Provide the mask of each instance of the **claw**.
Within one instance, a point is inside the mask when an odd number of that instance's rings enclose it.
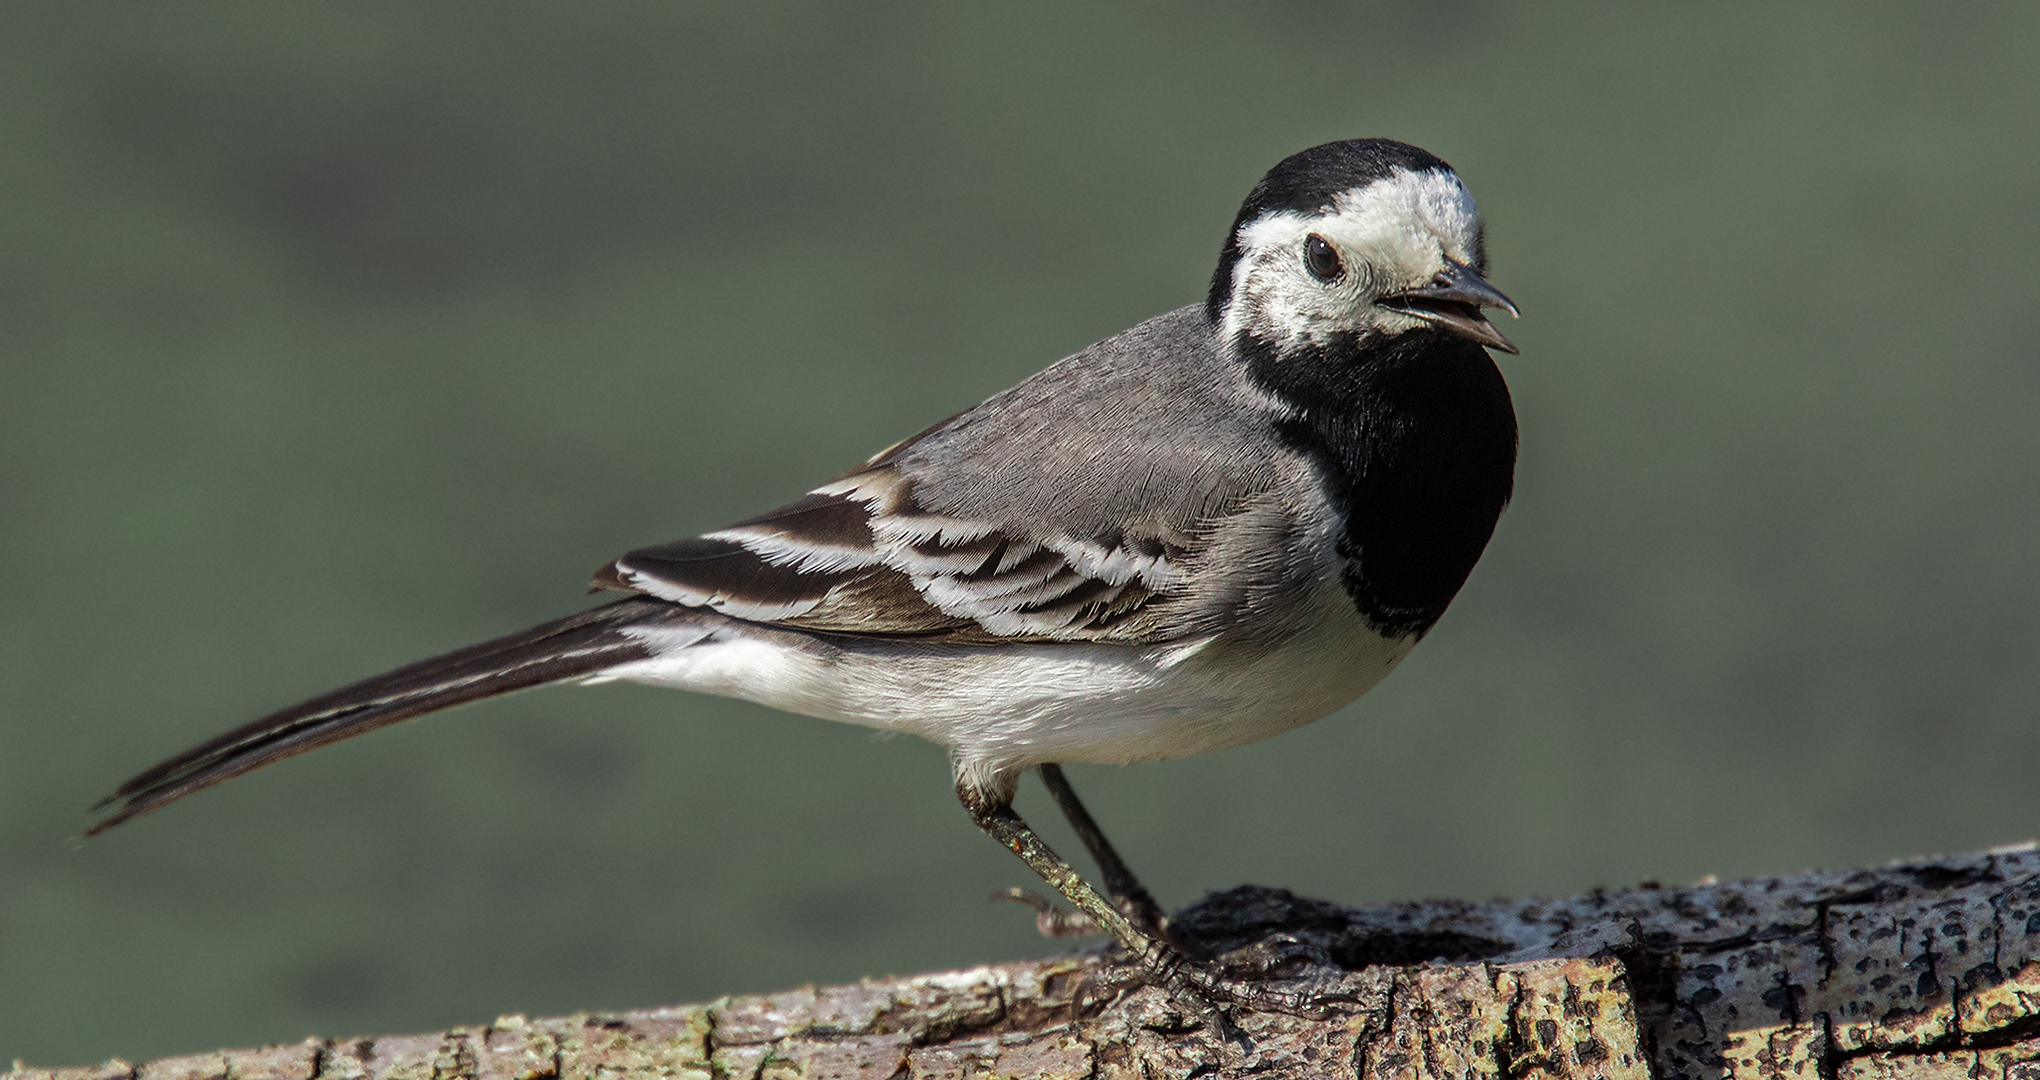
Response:
[[[1226,1006],[1293,1016],[1318,1022],[1344,1014],[1334,1006],[1363,1004],[1356,996],[1334,988],[1319,989],[1321,980],[1285,980],[1295,988],[1284,988],[1232,976],[1213,966],[1181,958],[1156,958],[1147,965],[1147,977],[1181,1003],[1197,1003],[1204,1015],[1220,1017],[1221,1025],[1215,1031],[1237,1030],[1222,1013]]]
[[[1058,907],[1042,896],[1016,887],[992,894],[992,899],[1021,903],[1035,910],[1037,931],[1042,936],[1050,938],[1065,938],[1094,936],[1104,933],[1090,917],[1079,911]]]

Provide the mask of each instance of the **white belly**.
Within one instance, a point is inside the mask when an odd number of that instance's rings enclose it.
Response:
[[[1375,685],[1411,650],[1414,640],[1386,640],[1368,629],[1338,595],[1339,613],[1319,624],[1320,631],[1273,643],[1238,643],[1211,638],[1160,646],[1054,643],[979,646],[822,637],[712,617],[699,624],[634,631],[655,655],[611,669],[591,681],[619,679],[737,697],[802,714],[915,734],[952,748],[960,776],[1008,776],[1043,762],[1131,763],[1187,756],[1246,744],[1309,723],[1345,705]]]

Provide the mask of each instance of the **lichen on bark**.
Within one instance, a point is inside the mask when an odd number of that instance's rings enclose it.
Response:
[[[1354,910],[1253,886],[1213,895],[1177,915],[1176,931],[1230,962],[1301,975],[1338,1004],[1327,1018],[1243,1014],[1236,1041],[1220,1041],[1198,1015],[1149,988],[1126,989],[1104,952],[675,1007],[537,1020],[516,1017],[424,1035],[331,1040],[87,1067],[15,1069],[0,1080],[593,1080],[632,1077],[714,1080],[959,1077],[1184,1079],[1207,1076],[1473,1080],[2040,1080],[2040,850],[2027,846],[1867,870],[1829,871],[1675,889],[1650,886],[1549,900],[1420,903]]]

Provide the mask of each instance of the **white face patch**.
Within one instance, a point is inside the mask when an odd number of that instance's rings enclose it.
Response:
[[[1319,343],[1335,334],[1356,331],[1393,335],[1428,325],[1423,320],[1375,306],[1380,297],[1428,284],[1448,259],[1471,266],[1479,246],[1479,220],[1473,199],[1456,175],[1446,169],[1418,172],[1398,168],[1387,178],[1340,194],[1320,213],[1280,211],[1249,222],[1239,232],[1240,259],[1234,270],[1232,295],[1225,312],[1224,329],[1228,337],[1241,331],[1283,344],[1301,339]],[[1335,281],[1321,281],[1311,273],[1305,258],[1305,245],[1312,234],[1325,238],[1338,254],[1345,270]]]

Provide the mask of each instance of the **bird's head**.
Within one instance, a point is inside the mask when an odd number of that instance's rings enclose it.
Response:
[[[1366,139],[1327,144],[1292,155],[1270,170],[1245,200],[1221,257],[1206,309],[1229,341],[1242,332],[1279,351],[1349,339],[1364,345],[1412,333],[1448,333],[1512,353],[1519,350],[1486,320],[1482,308],[1498,308],[1516,314],[1514,303],[1484,280],[1485,260],[1482,228],[1471,195],[1447,163],[1418,148],[1390,140]]]

